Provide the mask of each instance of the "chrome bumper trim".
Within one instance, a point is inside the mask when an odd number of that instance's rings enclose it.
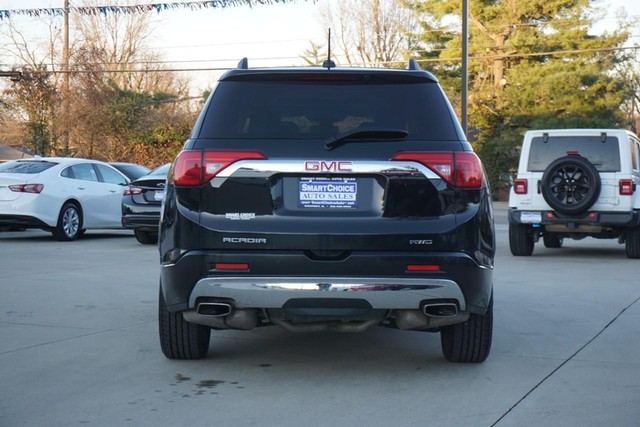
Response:
[[[338,277],[313,278],[309,277],[291,277],[287,278],[267,277],[207,277],[198,281],[190,296],[189,307],[193,308],[197,299],[201,297],[228,298],[235,301],[236,308],[281,308],[288,300],[298,298],[322,298],[363,299],[369,302],[373,309],[417,309],[421,301],[432,299],[449,299],[457,301],[461,311],[466,309],[464,297],[459,287],[454,281],[440,279],[398,278]]]

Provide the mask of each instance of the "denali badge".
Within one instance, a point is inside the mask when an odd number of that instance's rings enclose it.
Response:
[[[222,243],[232,243],[261,244],[266,244],[268,239],[264,238],[260,238],[238,237],[223,237],[222,241],[224,242]]]
[[[417,239],[415,240],[409,240],[409,244],[412,245],[430,245],[434,242],[430,239]]]

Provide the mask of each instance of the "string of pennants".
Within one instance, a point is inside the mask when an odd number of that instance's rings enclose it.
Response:
[[[68,7],[68,12],[73,14],[88,15],[126,14],[145,13],[154,11],[158,13],[171,10],[186,9],[195,11],[196,10],[215,8],[224,8],[230,6],[249,6],[279,3],[287,3],[295,0],[208,0],[204,1],[193,1],[170,3],[154,3],[135,5],[91,6]],[[15,15],[33,17],[62,16],[66,13],[65,8],[32,8],[28,9],[20,9],[0,10],[0,20],[8,19]]]

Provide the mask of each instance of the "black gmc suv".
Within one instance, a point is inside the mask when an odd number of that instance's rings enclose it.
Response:
[[[159,306],[160,347],[168,359],[197,359],[207,355],[211,329],[248,329],[275,324],[291,331],[362,331],[373,325],[440,333],[443,355],[453,362],[482,362],[489,354],[492,336],[492,280],[495,240],[488,184],[480,161],[471,148],[437,80],[411,59],[407,70],[335,67],[329,60],[323,67],[251,69],[244,58],[236,68],[223,75],[210,95],[189,138],[170,169],[162,211],[159,240],[161,275]]]

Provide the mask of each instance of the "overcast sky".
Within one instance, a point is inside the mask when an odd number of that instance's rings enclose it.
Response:
[[[249,7],[232,7],[194,11],[182,9],[165,11],[157,14],[158,25],[152,41],[153,48],[163,53],[171,68],[233,68],[241,58],[248,57],[250,66],[270,66],[301,65],[305,62],[299,56],[310,47],[310,40],[325,45],[324,32],[319,17],[318,9],[326,0],[309,1],[300,0],[291,3]],[[615,14],[622,6],[640,22],[640,0],[601,0],[597,3],[603,7],[607,15],[598,27],[605,29],[615,25]],[[63,7],[63,0],[0,0],[0,10],[57,7]],[[194,89],[199,90],[209,87],[219,76],[220,71],[210,71],[189,75],[197,78]],[[128,5],[146,3],[139,0],[130,0],[119,3]],[[637,32],[631,40],[631,44],[640,44],[640,38]],[[151,3],[171,3],[175,0],[152,0]],[[71,4],[82,5],[81,1],[71,0]],[[104,0],[101,4],[108,5],[110,0]],[[34,19],[23,17],[23,22]]]

